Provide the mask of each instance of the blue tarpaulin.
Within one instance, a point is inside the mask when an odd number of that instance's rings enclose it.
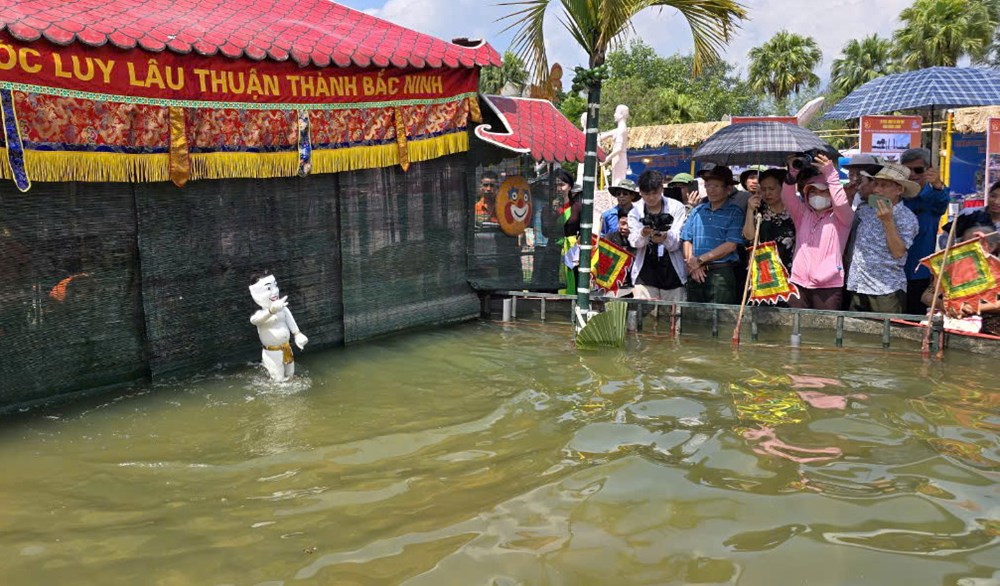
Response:
[[[628,151],[629,177],[635,179],[646,169],[655,170],[665,174],[672,175],[691,172],[691,158],[694,148],[674,148],[665,146],[651,149],[633,150]]]

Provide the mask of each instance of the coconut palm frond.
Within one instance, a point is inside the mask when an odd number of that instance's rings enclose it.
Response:
[[[733,0],[649,0],[643,3],[651,7],[674,8],[688,21],[694,44],[694,74],[700,73],[701,68],[718,60],[720,54],[739,27],[739,21],[746,19],[748,15],[746,8],[740,3]]]
[[[623,347],[627,328],[627,303],[620,301],[609,301],[605,307],[605,311],[591,318],[576,336],[576,346],[581,347],[593,347],[597,346],[616,347]]]
[[[545,48],[544,26],[544,16],[551,0],[520,0],[513,2],[500,3],[504,6],[520,6],[521,8],[501,18],[501,21],[510,20],[510,24],[502,31],[515,30],[511,45],[516,55],[524,61],[533,81],[538,84],[547,80],[549,70]]]

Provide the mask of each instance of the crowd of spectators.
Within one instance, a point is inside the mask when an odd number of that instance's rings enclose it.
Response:
[[[950,199],[949,190],[931,164],[929,150],[917,148],[904,152],[896,164],[866,154],[853,157],[844,167],[848,180],[843,184],[834,162],[821,154],[804,164],[800,158],[790,158],[785,169],[753,167],[742,172],[737,181],[729,167],[710,166],[699,173],[704,195],[696,178],[684,173],[669,177],[648,169],[639,176],[637,184],[627,180],[611,187],[619,205],[605,212],[599,227],[601,235],[629,248],[635,255],[628,284],[634,298],[740,304],[750,248],[757,230],[759,242],[773,241],[800,295],[789,300],[787,305],[798,308],[924,315],[934,290],[929,271],[918,262],[938,249],[936,236]],[[970,238],[1000,230],[1000,182],[991,186],[985,209],[959,217],[958,235]],[[984,304],[979,307],[964,306],[956,319],[982,314],[982,332],[1000,334],[1000,303]],[[994,252],[1000,248],[1000,239],[993,235]]]

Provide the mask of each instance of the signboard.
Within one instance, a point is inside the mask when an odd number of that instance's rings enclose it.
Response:
[[[922,118],[918,116],[862,116],[860,120],[860,153],[880,156],[890,161],[898,161],[900,154],[907,149],[921,147],[921,136]]]
[[[972,206],[975,201],[981,202],[985,180],[986,156],[986,133],[962,134],[953,134],[951,165],[949,177],[949,184],[952,194],[966,196],[965,203]]]
[[[731,124],[749,123],[756,122],[777,122],[796,125],[798,124],[798,118],[795,116],[764,116],[760,117],[742,116],[733,116],[731,119]]]
[[[994,117],[988,118],[987,131],[986,160],[986,168],[985,187],[984,192],[989,189],[993,182],[1000,178],[1000,118]]]

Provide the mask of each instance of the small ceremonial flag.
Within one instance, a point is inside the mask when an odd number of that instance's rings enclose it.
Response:
[[[625,249],[608,240],[593,235],[594,251],[591,260],[591,272],[593,279],[593,288],[612,294],[616,293],[625,280],[634,259],[634,255]]]
[[[764,303],[775,304],[779,301],[786,301],[793,295],[798,297],[799,293],[797,287],[789,281],[787,270],[781,262],[775,241],[762,243],[751,249],[751,292],[748,302],[759,304]]]
[[[964,302],[968,302],[978,307],[980,300],[993,303],[1000,294],[1000,260],[986,252],[987,246],[984,238],[977,238],[952,247],[948,252],[948,258],[944,265],[944,274],[941,280],[941,291],[946,309],[958,310]],[[921,259],[921,264],[928,267],[936,279],[944,260],[945,250]]]

